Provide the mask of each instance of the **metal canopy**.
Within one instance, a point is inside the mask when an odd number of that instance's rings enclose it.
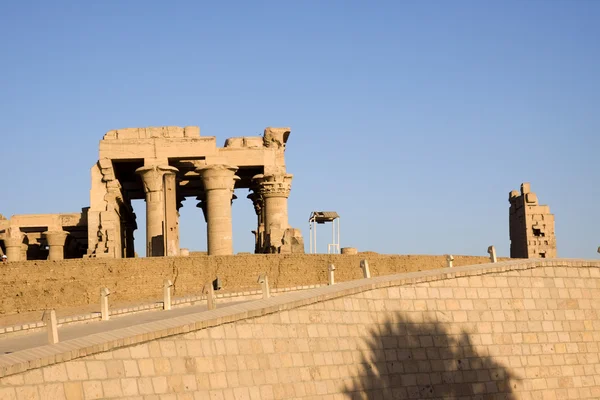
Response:
[[[339,218],[339,216],[337,212],[331,211],[313,211],[310,216],[309,221],[310,222],[316,222],[321,224],[327,222],[331,222],[337,218]]]
[[[339,254],[341,250],[340,249],[340,217],[338,213],[333,211],[313,211],[310,216],[309,220],[310,230],[310,253],[312,254],[317,253],[317,241],[316,230],[317,224],[323,224],[327,222],[332,222],[332,243],[328,244],[328,254]]]

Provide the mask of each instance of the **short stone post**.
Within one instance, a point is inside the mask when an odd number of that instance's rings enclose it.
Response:
[[[370,278],[371,276],[368,261],[365,259],[360,261],[360,267],[363,271],[363,277],[366,278]]]
[[[50,310],[46,310],[43,315],[43,319],[47,327],[48,341],[49,344],[55,344],[59,342],[57,326],[57,320],[56,313],[54,309]]]
[[[497,261],[496,251],[494,246],[492,245],[493,246],[489,246],[487,251],[490,256],[490,259],[492,263],[496,263]]]
[[[205,283],[202,293],[206,295],[207,297],[207,308],[208,310],[212,310],[216,308],[215,300],[214,295],[214,289],[212,281],[208,281],[210,282]]]
[[[333,264],[329,264],[328,271],[328,285],[334,285],[335,283],[334,273],[335,269],[335,265]]]
[[[448,255],[446,256],[447,266],[448,268],[452,268],[453,267],[453,263],[454,259],[453,255]]]
[[[108,297],[111,293],[109,289],[107,288],[102,288],[100,292],[101,296],[101,320],[105,321],[110,319],[109,312]]]
[[[270,297],[270,290],[268,282],[268,278],[266,274],[264,273],[258,276],[258,282],[259,284],[260,282],[262,291],[263,299],[266,299]]]
[[[163,310],[171,310],[171,287],[173,286],[172,281],[167,279],[168,280],[164,280],[163,287]]]

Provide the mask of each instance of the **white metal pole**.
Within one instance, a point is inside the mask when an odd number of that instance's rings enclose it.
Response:
[[[338,254],[341,253],[341,249],[340,236],[340,217],[338,217],[338,238],[337,242],[338,246]]]
[[[308,252],[311,254],[312,254],[312,222],[308,221],[308,230],[309,234],[308,235],[309,245],[308,245],[310,249]]]
[[[332,224],[332,239],[333,251],[335,255],[335,221],[333,221]]]
[[[316,255],[317,251],[317,226],[316,222],[312,222],[314,223],[314,243],[315,241],[314,248],[314,252]]]

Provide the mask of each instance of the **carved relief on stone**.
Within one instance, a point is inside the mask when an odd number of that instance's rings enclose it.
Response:
[[[262,197],[289,197],[293,175],[291,174],[274,174],[266,175],[261,174],[253,176],[253,180],[259,185],[259,192]]]
[[[281,128],[267,127],[264,131],[263,142],[264,146],[268,148],[280,148],[285,149],[285,146],[291,131],[291,128],[285,127],[286,128]]]
[[[98,165],[100,169],[100,171],[102,175],[102,181],[105,182],[115,181],[116,179],[112,162],[111,160],[107,158],[103,158],[98,161]]]

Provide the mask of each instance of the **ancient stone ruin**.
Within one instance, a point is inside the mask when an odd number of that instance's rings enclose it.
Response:
[[[554,215],[550,213],[549,206],[539,204],[538,199],[535,193],[530,191],[530,183],[522,183],[520,193],[516,190],[511,191],[509,197],[510,206],[509,219],[510,243],[510,258],[554,258],[557,256],[554,223]]]
[[[248,188],[257,216],[257,226],[255,231],[255,253],[304,253],[303,237],[300,231],[289,226],[287,204],[293,175],[286,172],[284,153],[291,128],[265,128],[263,136],[228,138],[223,148],[217,147],[215,136],[201,137],[199,127],[166,127],[132,128],[109,131],[99,143],[99,160],[91,169],[90,207],[74,214],[17,215],[8,219],[0,218],[0,238],[10,261],[33,259],[53,259],[91,257],[116,258],[135,257],[133,233],[137,226],[131,200],[144,199],[146,203],[146,256],[180,256],[179,233],[179,211],[185,198],[193,197],[198,200],[207,225],[208,255],[233,255],[231,207],[235,197],[233,189]]]

